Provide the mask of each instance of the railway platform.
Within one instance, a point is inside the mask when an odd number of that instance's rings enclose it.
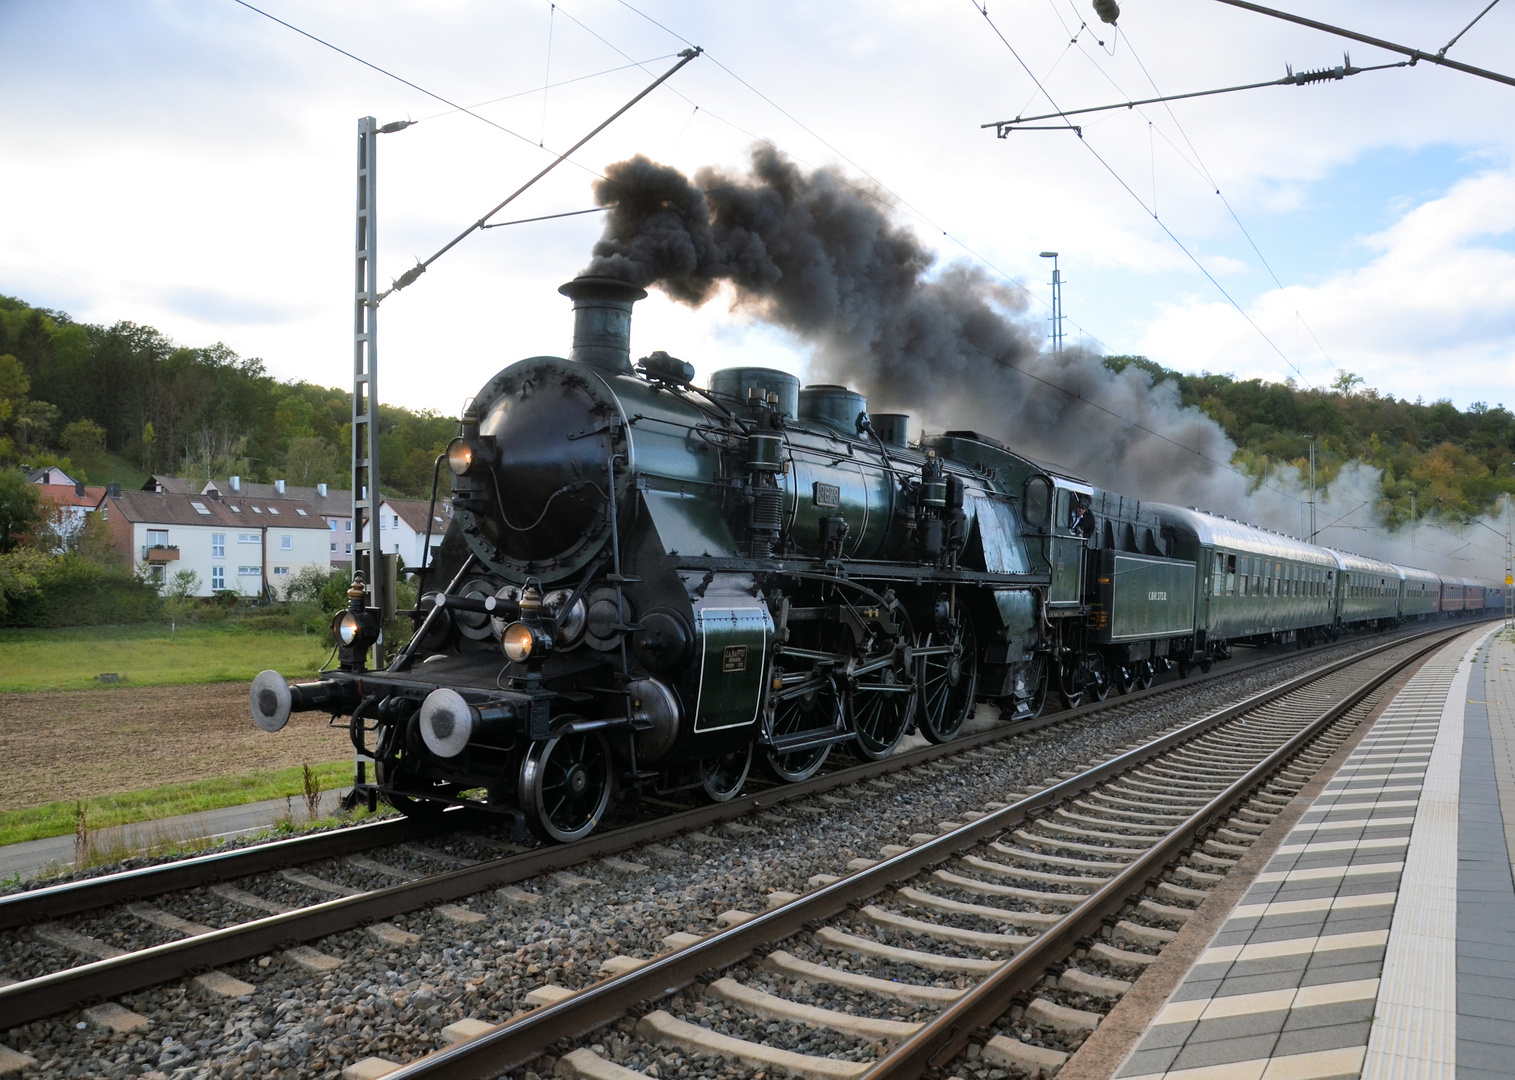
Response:
[[[1344,748],[1334,773],[1300,796],[1284,835],[1247,883],[1232,888],[1234,907],[1211,918],[1211,932],[1191,944],[1192,962],[1170,993],[1146,1005],[1145,1031],[1107,1075],[1126,1080],[1320,1080],[1328,1078],[1486,1080],[1515,1077],[1515,635],[1498,626],[1472,630],[1433,655],[1391,698],[1354,747]]]

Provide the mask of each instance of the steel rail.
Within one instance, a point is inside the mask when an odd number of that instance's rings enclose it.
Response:
[[[0,898],[0,930],[6,930],[114,904],[135,901],[181,889],[191,888],[431,836],[481,824],[478,814],[465,810],[450,810],[434,817],[389,819],[303,836],[256,844],[252,846],[25,891]]]
[[[1402,639],[1296,678],[1201,719],[1006,807],[681,949],[664,954],[631,971],[601,981],[560,1002],[531,1011],[481,1035],[416,1060],[386,1075],[391,1080],[445,1077],[449,1080],[487,1080],[530,1062],[561,1039],[579,1038],[623,1015],[638,1004],[670,995],[708,971],[723,969],[759,949],[785,939],[816,922],[833,917],[854,904],[1017,825],[1033,811],[1060,802],[1236,718],[1350,666],[1406,644]],[[1436,635],[1436,641],[1372,679],[1227,789],[1237,800],[1286,760],[1304,741],[1406,665],[1466,631],[1438,629],[1410,639]],[[1127,884],[1122,904],[1134,880],[1154,875],[1228,804],[1222,795],[1185,821],[1178,834],[1157,847],[1164,857],[1160,863],[1146,857],[1114,879]],[[1106,916],[1088,901],[1073,910],[1079,938]],[[939,1037],[926,1056],[937,1055],[941,1037],[965,1040],[974,1028],[962,1029],[956,1019],[947,1029],[932,1025]],[[1032,945],[1001,969],[1023,972]],[[1106,904],[1114,893],[1108,885],[1092,894]],[[1005,982],[998,971],[987,978],[999,989]],[[917,1050],[924,1045],[917,1035],[907,1042]],[[1007,1009],[1010,1001],[1002,992],[995,998]],[[1046,957],[1049,946],[1042,946],[1034,955]]]
[[[1422,648],[1374,676],[1321,714],[1091,895],[1022,950],[868,1068],[859,1080],[914,1080],[931,1068],[943,1066],[965,1049],[971,1036],[1006,1013],[1015,998],[1033,988],[1052,964],[1058,962],[1113,915],[1201,835],[1328,728],[1400,671],[1459,637],[1456,633]]]
[[[458,828],[476,828],[495,823],[492,816],[471,816],[466,820],[401,818],[264,843],[234,850],[36,888],[0,897],[0,932],[114,904],[138,901],[172,892],[436,835]],[[939,746],[922,747],[891,756],[885,772],[903,769],[1075,719],[1093,715],[1150,697],[1182,690],[1280,662],[1281,657],[1271,655],[1099,701],[1090,702],[956,738]],[[882,774],[873,762],[831,771],[806,783],[783,788],[790,798],[812,794]],[[1289,655],[1302,658],[1339,643],[1325,643]],[[680,830],[699,827],[699,822],[682,825]],[[768,788],[748,798],[773,794]],[[463,812],[463,808],[449,808],[448,815]]]
[[[328,901],[0,987],[0,1013],[14,1026],[122,994],[359,927],[432,904],[456,900],[748,814],[989,744],[1058,721],[1054,716],[993,729],[787,785],[609,831],[569,845],[548,846],[394,886]],[[1257,707],[1352,664],[1446,628],[1437,628],[1358,653],[1270,688],[1139,748],[867,871],[865,875],[923,858],[939,861],[942,842],[951,841],[953,850],[973,844],[1066,794],[1091,786],[1197,732]],[[830,886],[795,903],[813,903],[834,896]],[[766,915],[737,929],[768,927]],[[802,921],[835,913],[833,909],[803,916]],[[1119,705],[1138,698],[1133,693],[1115,701]],[[694,972],[719,964],[706,960]],[[729,932],[709,939],[711,943],[725,940]],[[739,955],[755,946],[743,943]]]

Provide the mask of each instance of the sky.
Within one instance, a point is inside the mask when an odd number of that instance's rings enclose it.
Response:
[[[355,136],[358,117],[420,122],[379,140],[379,274],[386,282],[440,247],[671,66],[689,42],[707,50],[498,216],[503,221],[591,208],[590,184],[607,164],[638,152],[689,172],[709,164],[738,170],[761,139],[809,167],[830,167],[877,192],[938,254],[938,268],[963,259],[1027,290],[1027,319],[1047,331],[1051,250],[1059,251],[1069,341],[1110,353],[1141,353],[1169,367],[1325,387],[1344,368],[1398,398],[1515,404],[1515,124],[1515,88],[1424,64],[1303,87],[1284,86],[1093,115],[1072,131],[1017,131],[1000,140],[986,122],[1063,109],[1274,79],[1294,70],[1394,62],[1398,56],[1205,0],[1126,0],[1117,29],[1098,22],[1087,0],[987,0],[862,0],[678,3],[671,0],[365,0],[263,0],[263,10],[414,85],[406,85],[232,0],[0,0],[0,198],[0,292],[95,323],[149,323],[184,346],[222,342],[280,377],[346,387],[351,378]],[[556,287],[584,267],[601,225],[596,213],[489,230],[467,238],[379,311],[380,399],[454,415],[496,370],[524,356],[566,353],[571,321]],[[663,349],[708,372],[739,363],[806,371],[806,347],[718,298],[695,311],[656,293],[636,309],[632,355]],[[1483,8],[1486,0],[1319,0],[1308,15],[1434,52]],[[1472,65],[1514,68],[1503,45],[1515,31],[1515,1],[1498,5],[1447,54]]]

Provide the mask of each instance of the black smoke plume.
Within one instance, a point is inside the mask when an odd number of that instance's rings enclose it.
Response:
[[[692,178],[640,156],[611,165],[594,189],[598,202],[614,205],[587,271],[624,278],[697,307],[729,284],[738,308],[787,329],[813,349],[811,375],[856,386],[877,411],[911,411],[937,430],[973,427],[1033,456],[1061,464],[1114,489],[1193,502],[1193,486],[1210,477],[1214,464],[1155,435],[1154,431],[1225,461],[1232,451],[1221,431],[1202,413],[1180,409],[1172,393],[1135,369],[1113,374],[1087,351],[1043,352],[1041,326],[1026,315],[1024,298],[970,265],[954,263],[937,271],[935,255],[909,229],[892,221],[884,195],[824,169],[807,172],[769,147],[757,147],[745,173],[705,167]]]
[[[886,194],[825,168],[807,172],[772,148],[759,145],[742,172],[707,166],[690,177],[640,156],[610,165],[595,186],[596,200],[612,207],[586,272],[620,277],[697,307],[729,288],[732,303],[746,314],[785,328],[811,349],[810,376],[853,386],[867,395],[871,410],[912,412],[929,430],[976,429],[1035,459],[1062,466],[1101,486],[1147,499],[1194,505],[1298,536],[1306,492],[1295,470],[1285,468],[1260,487],[1229,467],[1236,449],[1219,425],[1197,409],[1182,406],[1176,389],[1131,366],[1116,374],[1086,349],[1045,350],[1044,320],[1028,313],[1025,294],[1000,284],[974,265],[956,262],[938,268],[934,252],[892,218]],[[1318,521],[1372,522],[1379,490],[1377,470],[1364,466],[1344,471],[1333,492],[1320,494]],[[1421,547],[1415,560],[1404,541],[1343,526],[1320,542],[1460,574],[1476,572],[1464,559],[1446,564]]]

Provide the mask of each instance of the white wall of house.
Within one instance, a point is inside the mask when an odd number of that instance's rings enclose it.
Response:
[[[423,558],[423,544],[426,538],[424,532],[416,532],[404,519],[385,504],[381,512],[381,526],[380,533],[382,550],[387,553],[399,553],[406,567],[418,567],[432,560]],[[440,523],[435,522],[430,541],[433,559],[446,531],[445,516],[439,503],[438,514],[444,517],[444,521]]]
[[[154,525],[140,522],[133,525],[133,564],[150,568],[146,572],[170,585],[176,573],[193,570],[199,577],[198,596],[210,596],[225,589],[244,595],[258,595],[263,586],[266,565],[267,579],[276,594],[282,597],[289,581],[308,565],[326,571],[330,564],[326,533],[318,529],[282,527],[258,522],[239,529],[219,524],[195,525]],[[164,557],[177,548],[177,559]]]

